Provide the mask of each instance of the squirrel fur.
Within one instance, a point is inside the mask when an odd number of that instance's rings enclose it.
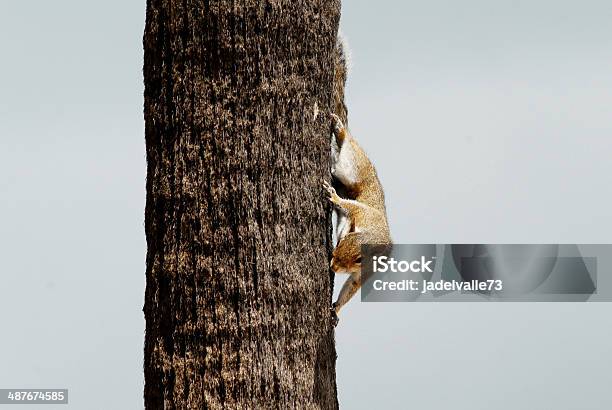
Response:
[[[364,151],[350,133],[346,125],[348,114],[344,99],[344,90],[349,66],[346,40],[339,34],[336,50],[334,97],[334,106],[335,112],[331,114],[332,124],[332,174],[334,178],[333,186],[325,180],[324,187],[328,194],[328,198],[333,204],[337,213],[337,243],[332,255],[330,266],[335,273],[346,273],[350,275],[344,284],[336,301],[333,305],[336,315],[361,286],[361,245],[392,245],[386,212],[384,192],[374,166]],[[340,196],[336,190],[340,191]]]

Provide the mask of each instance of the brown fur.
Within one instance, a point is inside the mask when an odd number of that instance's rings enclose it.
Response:
[[[348,219],[350,231],[341,238],[334,251],[330,265],[333,271],[338,273],[343,272],[351,275],[346,281],[334,306],[336,314],[361,286],[361,245],[390,245],[391,241],[386,212],[384,192],[374,167],[364,151],[347,129],[348,113],[344,99],[348,65],[344,41],[339,36],[336,49],[334,84],[334,96],[333,131],[338,150],[350,148],[351,158],[350,164],[342,163],[341,166],[350,168],[354,183],[344,184],[337,179],[334,184],[345,198],[340,197],[329,183],[324,182],[325,189],[329,192],[329,199]]]

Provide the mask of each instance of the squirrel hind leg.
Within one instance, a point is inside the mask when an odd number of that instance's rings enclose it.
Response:
[[[357,157],[353,147],[348,143],[341,146],[339,151],[333,156],[334,161],[332,169],[332,173],[335,178],[346,187],[351,187],[357,184],[359,179],[356,157]]]
[[[343,145],[345,140],[349,135],[348,130],[340,117],[340,116],[334,113],[331,113],[330,116],[332,120],[332,133],[339,147]]]

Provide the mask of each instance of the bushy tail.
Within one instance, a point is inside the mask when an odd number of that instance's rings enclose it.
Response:
[[[337,38],[335,56],[334,93],[334,113],[339,116],[343,123],[348,127],[348,111],[345,102],[345,87],[348,74],[350,67],[350,52],[347,41],[341,32],[339,32]]]

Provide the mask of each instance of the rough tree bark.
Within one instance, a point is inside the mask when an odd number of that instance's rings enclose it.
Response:
[[[207,0],[148,0],[144,44],[145,117],[147,158],[147,197],[145,221],[147,244],[145,312],[145,404],[147,409],[220,408],[337,408],[334,335],[330,307],[333,280],[328,267],[330,247],[330,209],[321,190],[321,181],[329,176],[330,124],[327,114],[332,108],[334,50],[340,10],[339,0]]]

